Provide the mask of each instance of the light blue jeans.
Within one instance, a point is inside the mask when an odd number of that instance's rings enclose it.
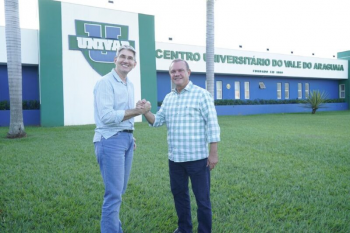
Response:
[[[104,233],[110,232],[123,233],[119,217],[119,213],[122,200],[122,194],[125,193],[131,169],[133,157],[133,150],[134,142],[132,133],[119,132],[108,139],[102,137],[100,142],[95,142],[95,152],[105,187],[104,199],[102,207],[101,226],[101,232]]]

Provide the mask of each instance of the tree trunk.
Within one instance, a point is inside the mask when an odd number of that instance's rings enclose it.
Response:
[[[206,17],[207,15],[206,28],[207,32],[206,33],[206,71],[207,89],[211,94],[213,98],[214,99],[215,99],[214,92],[214,0],[207,0],[207,8]]]
[[[18,0],[5,0],[5,26],[6,38],[7,60],[7,65],[10,101],[10,122],[9,131],[7,135],[8,138],[15,138],[27,136],[24,129],[23,119],[22,104],[22,76],[21,53],[21,37],[19,25],[19,15]]]

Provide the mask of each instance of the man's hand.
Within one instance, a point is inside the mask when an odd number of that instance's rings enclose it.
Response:
[[[127,120],[136,116],[143,115],[149,112],[150,112],[151,106],[150,102],[144,99],[139,101],[136,104],[136,108],[134,109],[129,109],[125,110],[125,112],[124,117],[122,121],[123,121]]]
[[[144,114],[150,111],[151,107],[151,104],[148,100],[144,105],[144,113],[142,114]]]
[[[136,150],[136,140],[133,136],[134,144],[133,150]]]
[[[211,167],[210,168],[210,172],[215,167],[218,162],[217,144],[217,142],[212,142],[214,143],[210,143],[210,149],[209,156],[207,162],[207,166]]]
[[[145,104],[147,101],[144,99],[140,100],[136,103],[136,108],[139,109],[143,109]]]
[[[142,114],[144,114],[150,111],[151,107],[151,103],[148,101],[144,99],[140,100],[136,103],[136,108],[141,110]]]

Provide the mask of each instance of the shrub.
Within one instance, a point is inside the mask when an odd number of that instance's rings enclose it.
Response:
[[[309,99],[302,99],[304,100],[299,99],[279,100],[275,100],[271,99],[267,100],[263,99],[247,100],[238,100],[226,99],[222,99],[220,100],[216,100],[214,101],[215,105],[257,105],[276,104],[304,104],[308,103]],[[326,99],[325,98],[324,103],[341,103],[346,102],[345,99]]]
[[[25,110],[39,110],[40,108],[40,102],[37,100],[26,100],[22,101],[22,109]],[[3,100],[5,101],[0,101],[0,110],[10,110],[10,102],[7,100]]]
[[[324,104],[325,104],[327,99],[327,95],[325,92],[321,92],[318,90],[314,90],[309,94],[309,98],[306,99],[305,107],[313,109],[312,110],[312,114],[315,114],[318,108],[319,108]]]
[[[23,110],[31,110],[40,109],[40,105],[39,101],[35,100],[32,100],[28,101],[23,101],[22,107],[23,105]]]
[[[0,110],[9,110],[10,109],[9,102],[5,100],[6,101],[0,101]]]
[[[219,99],[221,100],[216,100],[215,99],[214,104],[218,106],[229,105],[256,105],[275,104],[306,104],[307,100],[296,99],[282,100],[278,100],[268,99],[270,100],[262,99],[249,100],[233,99]],[[346,102],[345,99],[325,99],[325,103],[341,103]],[[157,102],[158,106],[161,106],[162,102],[162,101]]]

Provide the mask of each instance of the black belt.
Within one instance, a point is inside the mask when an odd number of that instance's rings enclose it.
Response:
[[[120,132],[133,133],[133,130],[123,130]]]

